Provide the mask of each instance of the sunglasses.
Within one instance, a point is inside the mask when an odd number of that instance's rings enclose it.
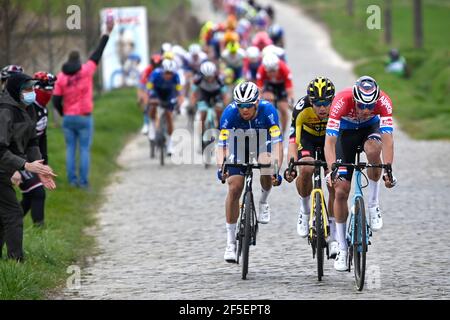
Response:
[[[331,103],[331,101],[327,100],[315,100],[317,101],[312,101],[312,104],[315,106],[320,107],[325,106],[323,107],[328,107]]]
[[[246,103],[242,104],[237,104],[237,107],[240,109],[245,109],[252,108],[256,106],[256,103]]]
[[[371,110],[375,107],[375,103],[369,104],[367,104],[359,103],[357,101],[356,105],[359,109],[363,110],[366,109]]]

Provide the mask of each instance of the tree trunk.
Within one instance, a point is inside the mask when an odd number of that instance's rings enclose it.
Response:
[[[349,16],[353,16],[354,12],[354,1],[352,0],[347,0],[347,12]]]
[[[3,34],[3,40],[2,49],[3,53],[1,56],[1,65],[3,66],[11,64],[11,39],[10,16],[10,0],[3,0],[1,3],[1,10],[2,30],[1,34]]]
[[[384,34],[385,38],[385,42],[390,45],[392,41],[392,0],[385,0],[385,7],[384,18],[385,30]]]
[[[423,24],[422,5],[422,1],[420,0],[414,0],[414,44],[416,48],[422,48],[423,46]]]

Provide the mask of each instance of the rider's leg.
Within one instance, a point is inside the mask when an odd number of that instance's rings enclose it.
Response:
[[[233,175],[227,179],[228,183],[228,193],[226,198],[226,202],[225,206],[226,210],[226,217],[227,239],[227,244],[235,243],[236,240],[235,237],[236,224],[238,219],[239,213],[239,201],[242,191],[244,187],[244,177],[240,175]]]
[[[268,100],[269,102],[273,103],[273,102],[275,98],[274,93],[269,91],[264,91],[262,95],[262,97],[264,100]]]
[[[310,208],[310,196],[313,186],[312,182],[312,178],[314,170],[314,167],[310,166],[300,166],[299,171],[299,175],[296,180],[296,185],[297,189],[300,199],[300,209],[298,213],[297,226],[297,233],[302,237],[307,237],[309,230]],[[299,158],[303,161],[312,161],[315,160],[311,157],[305,157],[301,158],[301,151],[299,153]]]
[[[157,110],[157,106],[159,102],[159,100],[150,100],[149,103],[149,113],[148,111],[149,117],[149,122],[148,137],[151,141],[155,139],[156,131],[156,126]]]
[[[336,223],[336,231],[337,239],[339,243],[340,250],[347,251],[347,242],[345,237],[346,231],[346,223],[348,215],[348,206],[347,202],[349,195],[351,187],[351,182],[346,180],[338,180],[334,185],[335,190],[334,213]]]
[[[371,208],[378,206],[379,192],[380,179],[382,170],[377,168],[369,168],[368,171],[369,184],[368,189],[368,197],[369,195],[368,207]],[[378,135],[373,138],[369,138],[364,145],[364,150],[366,154],[369,163],[377,164],[381,164],[381,156],[380,158],[382,148],[381,141],[376,137],[380,136]]]

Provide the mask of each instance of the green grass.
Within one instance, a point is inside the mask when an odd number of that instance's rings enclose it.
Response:
[[[126,89],[109,93],[96,100],[94,112],[95,130],[91,158],[91,178],[92,190],[88,192],[69,187],[66,180],[65,163],[65,146],[62,131],[58,128],[48,128],[50,164],[58,175],[57,180],[57,191],[47,192],[46,211],[46,228],[38,229],[32,226],[30,215],[25,218],[24,246],[26,261],[22,264],[4,260],[0,261],[0,299],[44,299],[49,290],[65,284],[66,279],[71,275],[66,273],[67,269],[70,265],[79,263],[82,257],[93,253],[94,239],[83,232],[85,228],[95,223],[94,213],[102,201],[101,191],[108,183],[113,172],[119,168],[116,162],[116,157],[132,133],[136,132],[140,125],[141,119],[141,114],[135,102],[135,94],[133,89]]]
[[[403,130],[414,138],[423,139],[450,139],[450,107],[448,103],[450,96],[450,59],[449,42],[450,38],[445,31],[450,29],[450,4],[445,0],[423,1],[424,35],[424,48],[415,50],[413,39],[413,19],[412,0],[398,0],[392,1],[393,40],[391,45],[385,45],[383,25],[381,30],[369,30],[366,26],[366,19],[370,16],[366,13],[366,9],[370,4],[380,5],[383,24],[383,13],[385,0],[362,0],[354,1],[354,17],[349,17],[346,12],[346,0],[327,1],[323,0],[295,0],[308,12],[326,23],[332,37],[334,47],[346,58],[356,62],[355,74],[360,75],[367,74],[373,76],[380,84],[381,88],[389,94],[393,101],[394,107],[394,115]],[[404,55],[412,71],[410,79],[403,79],[384,71],[383,59],[391,47],[399,48],[402,55]]]

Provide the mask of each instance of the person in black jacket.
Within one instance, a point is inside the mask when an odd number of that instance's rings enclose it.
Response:
[[[36,132],[36,117],[34,108],[30,107],[35,101],[34,82],[30,76],[22,73],[11,74],[6,84],[6,91],[0,96],[0,253],[4,243],[6,243],[8,258],[19,261],[23,260],[23,212],[12,186],[11,178],[16,171],[25,170],[38,174],[44,186],[50,189],[56,188],[53,178],[55,175],[50,167],[44,164],[40,154]]]
[[[31,215],[34,225],[39,227],[44,225],[44,220],[45,200],[46,196],[45,189],[37,174],[31,173],[25,170],[23,170],[15,173],[12,179],[13,184],[18,185],[23,195],[21,205],[25,216],[31,210]],[[56,78],[53,74],[41,71],[34,74],[33,79],[37,81],[34,89],[36,93],[36,102],[32,104],[36,114],[36,131],[38,138],[40,152],[45,165],[48,165],[47,139],[47,130],[48,116],[47,105],[51,98]]]

